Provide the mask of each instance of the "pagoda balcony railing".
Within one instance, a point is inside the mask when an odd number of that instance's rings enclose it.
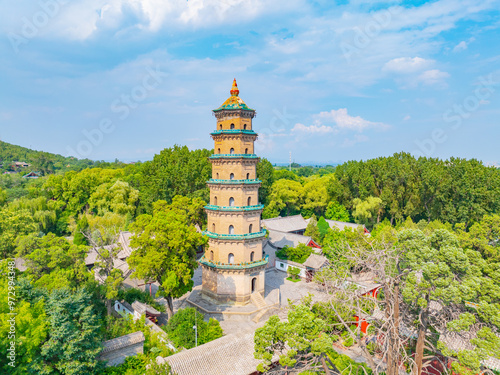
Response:
[[[257,267],[268,264],[269,259],[269,255],[266,255],[263,259],[251,262],[233,263],[230,264],[228,263],[217,262],[208,260],[204,255],[197,261],[200,263],[213,268],[234,269],[245,269]]]
[[[252,239],[256,238],[263,237],[268,233],[265,229],[260,230],[262,231],[244,234],[222,234],[211,232],[207,230],[203,231],[202,234],[214,239],[231,240],[243,240]]]
[[[216,130],[209,134],[211,134],[211,135],[230,134],[236,134],[240,133],[254,135],[258,135],[253,130],[239,129],[224,129],[220,130]]]
[[[232,179],[234,180],[228,179],[211,179],[207,181],[207,183],[216,184],[257,184],[262,182],[261,180],[257,179],[246,179],[238,180]]]
[[[217,211],[253,211],[260,210],[264,208],[264,204],[258,204],[260,205],[242,206],[226,206],[210,205],[206,205],[204,208],[208,210]]]
[[[257,159],[258,159],[258,156],[255,154],[214,154],[209,157],[211,159],[232,158],[230,159],[237,158]]]

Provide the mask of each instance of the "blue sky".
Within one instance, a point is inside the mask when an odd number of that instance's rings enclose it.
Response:
[[[147,160],[164,148],[179,144],[195,148],[213,148],[209,132],[216,126],[211,110],[218,107],[228,96],[233,77],[237,79],[242,99],[258,112],[253,126],[260,135],[256,149],[259,155],[277,163],[288,161],[290,151],[295,162],[332,163],[391,155],[402,150],[417,155],[445,158],[452,156],[480,159],[489,164],[500,164],[500,1],[460,1],[454,0],[402,2],[393,1],[219,0],[15,0],[0,0],[0,139],[11,143],[62,154],[101,160]]]

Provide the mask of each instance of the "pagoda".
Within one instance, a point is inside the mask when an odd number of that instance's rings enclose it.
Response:
[[[212,165],[212,177],[207,183],[210,190],[210,204],[205,207],[208,220],[207,230],[203,233],[209,237],[208,246],[199,262],[202,267],[202,293],[220,303],[246,304],[250,301],[252,294],[264,296],[265,282],[265,270],[269,258],[263,254],[263,243],[266,233],[261,227],[261,214],[264,207],[258,200],[258,193],[261,182],[256,176],[256,167],[259,159],[254,153],[254,143],[258,135],[253,131],[252,120],[255,116],[255,110],[248,107],[240,97],[235,79],[230,92],[231,96],[218,108],[213,111],[217,121],[217,129],[210,134],[214,142],[214,153],[210,158]]]

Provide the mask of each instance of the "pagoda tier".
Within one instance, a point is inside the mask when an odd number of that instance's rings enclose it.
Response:
[[[258,191],[261,184],[256,175],[256,168],[259,158],[254,153],[254,145],[257,135],[252,128],[252,120],[255,116],[255,111],[247,106],[239,96],[239,91],[234,80],[230,98],[217,109],[213,111],[217,119],[217,129],[211,133],[214,144],[214,153],[209,159],[212,164],[212,177],[207,183],[210,190],[210,204],[205,207],[207,215],[207,230],[203,232],[208,238],[208,246],[203,257],[199,261],[203,271],[202,281],[202,290],[205,295],[224,302],[247,303],[252,293],[264,294],[265,270],[269,259],[263,253],[263,241],[267,232],[261,229],[261,214],[264,207],[258,200]]]

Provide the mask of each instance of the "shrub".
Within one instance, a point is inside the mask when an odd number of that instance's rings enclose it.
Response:
[[[167,333],[169,338],[177,348],[183,347],[187,349],[191,348],[195,346],[195,331],[193,327],[196,323],[198,338],[198,345],[206,343],[218,338],[222,337],[223,333],[219,323],[217,320],[210,318],[208,322],[204,321],[204,316],[194,308],[190,307],[178,311],[169,321],[164,329]]]

